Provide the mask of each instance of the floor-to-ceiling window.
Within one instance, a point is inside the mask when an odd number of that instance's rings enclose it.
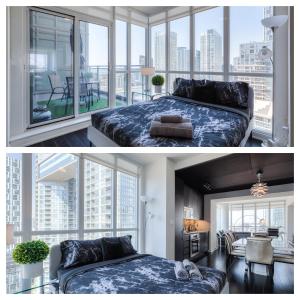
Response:
[[[82,113],[96,110],[108,107],[109,105],[109,73],[108,64],[109,60],[108,53],[108,27],[83,21],[80,21],[80,63],[79,61],[80,69],[78,90],[79,98],[79,112]]]
[[[74,19],[68,16],[64,16],[53,13],[29,10],[30,28],[29,71],[30,93],[30,124],[41,123],[74,115],[74,86],[67,85],[67,78],[73,78],[74,74],[73,58],[74,48]]]
[[[130,71],[131,75],[131,95],[133,103],[145,100],[143,94],[145,87],[145,79],[141,73],[141,67],[146,66],[146,30],[144,27],[133,24],[131,24],[131,67]]]
[[[151,27],[151,64],[155,69],[155,75],[160,75],[164,77],[165,81],[164,80],[164,84],[162,87],[162,91],[165,92],[166,90],[166,23],[164,23]],[[150,81],[150,85],[152,88],[152,92],[154,92],[154,86],[153,86]]]
[[[217,7],[194,14],[194,46],[194,79],[224,80],[223,72],[224,68],[223,35],[224,26],[223,9],[222,7]]]
[[[233,231],[242,232],[266,232],[269,227],[274,227],[279,229],[279,240],[276,242],[279,244],[285,244],[287,236],[286,229],[286,201],[261,201],[261,202],[249,203],[243,203],[233,204],[229,205],[229,229]]]
[[[185,17],[181,18],[171,21],[169,24],[170,29],[169,30],[169,76],[168,80],[169,84],[169,91],[172,91],[175,78],[178,77],[186,78],[190,78],[190,16]]]
[[[169,20],[167,15],[162,19],[161,23],[151,26],[151,65],[159,69],[164,56],[156,54],[162,53],[165,42],[163,42],[164,31],[167,27],[168,57],[168,63],[166,67],[166,74],[168,85],[165,89],[169,92],[173,92],[174,81],[177,77],[223,81],[247,81],[254,91],[254,131],[262,136],[270,136],[272,132],[272,106],[273,98],[272,94],[273,76],[273,70],[272,59],[263,59],[258,53],[264,46],[273,51],[273,35],[272,30],[264,27],[261,23],[262,19],[273,15],[273,7],[269,6],[247,7],[232,6],[234,7],[214,7],[194,12],[192,10],[186,12],[186,16]],[[192,23],[194,28],[189,28]]]
[[[11,256],[14,245],[20,242],[35,239],[43,240],[50,246],[57,244],[66,239],[92,239],[107,236],[131,235],[134,247],[138,248],[138,179],[137,168],[130,163],[131,168],[128,172],[123,168],[118,167],[119,158],[111,156],[109,162],[103,162],[93,157],[86,155],[58,154],[8,154],[6,163],[7,185],[7,198],[6,202],[7,224],[13,224],[14,230],[14,243],[7,246],[7,291],[11,293],[21,290],[24,283],[20,274],[20,266],[13,263]],[[44,279],[48,280],[49,270],[49,257],[44,263]],[[23,176],[27,176],[32,173],[32,178],[27,178],[26,185],[22,184]],[[21,173],[24,165],[32,170]],[[21,220],[25,220],[24,227]],[[133,166],[136,171],[132,171]],[[23,197],[23,193],[28,197]]]
[[[268,59],[264,59],[259,56],[259,52],[263,47],[267,47],[271,52],[273,49],[273,34],[271,29],[264,27],[261,23],[262,19],[273,15],[273,8],[269,6],[268,7],[259,6],[255,7],[230,7],[230,69],[230,80],[236,81],[237,80],[248,82],[254,91],[254,107],[255,129],[269,135],[272,133],[273,106],[272,95],[272,85],[273,71],[272,58]]]

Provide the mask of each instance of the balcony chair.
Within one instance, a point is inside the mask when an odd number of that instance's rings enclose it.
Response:
[[[48,77],[50,84],[51,90],[51,94],[47,103],[47,108],[49,105],[53,95],[62,95],[61,100],[62,101],[66,96],[67,87],[66,86],[62,86],[62,82],[59,75],[55,72],[49,74]]]

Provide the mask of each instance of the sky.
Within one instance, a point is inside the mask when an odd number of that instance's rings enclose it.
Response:
[[[231,43],[230,47],[231,55],[231,59],[239,55],[239,45],[246,42],[255,41],[263,41],[264,27],[260,24],[263,17],[263,7],[252,7],[231,7],[230,12],[230,31]],[[108,58],[108,36],[107,27],[90,24],[89,44],[94,46],[89,48],[90,65],[103,65],[107,64]],[[216,9],[197,14],[195,22],[196,29],[196,48],[199,49],[200,45],[200,37],[197,37],[202,32],[212,28],[216,29],[223,36],[223,24],[222,8],[216,8]],[[140,55],[144,55],[145,51],[145,39],[144,35],[145,31],[143,27],[132,25],[132,45],[131,49],[132,53],[132,64],[138,64]],[[177,32],[177,47],[189,47],[189,17],[183,18],[172,21],[170,25],[171,31]],[[121,21],[117,21],[116,52],[117,65],[126,63],[126,23]]]

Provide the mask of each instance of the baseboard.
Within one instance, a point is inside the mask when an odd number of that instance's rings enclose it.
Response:
[[[24,147],[50,139],[63,135],[79,130],[86,128],[91,125],[91,121],[90,116],[88,116],[78,119],[74,119],[68,120],[53,124],[43,126],[36,128],[29,129],[25,132],[19,135],[15,136],[11,138],[8,146],[13,147]]]

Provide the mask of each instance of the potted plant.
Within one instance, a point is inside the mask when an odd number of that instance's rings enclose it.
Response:
[[[42,275],[43,271],[43,262],[47,257],[49,253],[49,248],[47,244],[43,241],[39,240],[24,242],[17,245],[13,251],[12,256],[14,261],[18,264],[22,264],[22,272],[24,278],[33,278]]]
[[[160,75],[154,75],[156,76],[152,77],[152,83],[155,87],[155,93],[161,93],[162,91],[162,86],[164,83],[164,77]]]

